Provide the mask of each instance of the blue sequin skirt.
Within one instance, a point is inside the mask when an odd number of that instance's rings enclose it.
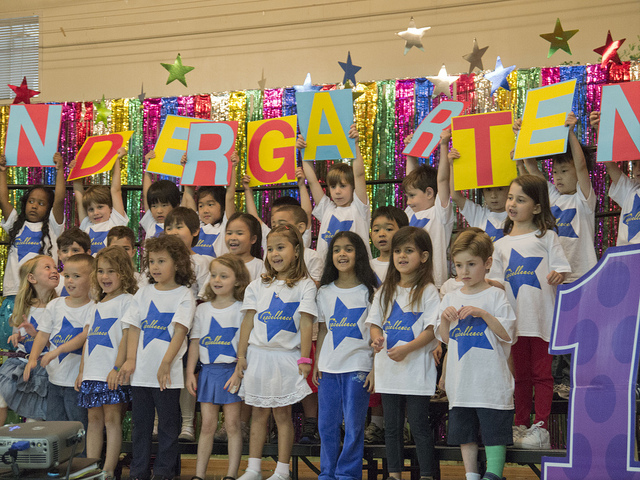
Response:
[[[217,363],[212,364],[203,364],[198,377],[197,394],[197,402],[211,403],[215,405],[223,405],[243,401],[237,394],[233,394],[223,388],[224,386],[234,373],[236,365],[235,363]]]
[[[9,321],[14,309],[15,295],[5,297],[0,308],[0,347],[6,350],[15,351],[15,349],[12,344],[8,344],[8,339],[13,333],[13,329],[9,323]]]
[[[23,377],[24,369],[27,363],[25,359],[17,358],[6,358],[0,369],[0,394],[3,397],[9,408],[21,416],[34,419],[46,419],[47,405],[47,395],[49,382],[46,370],[38,364],[31,372],[29,382],[24,382]]]
[[[114,390],[109,390],[107,382],[97,381],[83,381],[78,396],[78,406],[85,408],[91,408],[115,404],[128,403],[131,398],[131,387],[127,385],[120,385]]]

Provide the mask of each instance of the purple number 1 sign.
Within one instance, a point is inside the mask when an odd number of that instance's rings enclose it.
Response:
[[[543,478],[549,480],[612,479],[640,479],[640,463],[634,460],[635,398],[638,358],[640,283],[640,244],[621,247],[609,248],[599,263],[578,281],[558,289],[550,348],[552,354],[572,353],[571,379],[572,383],[569,404],[567,438],[567,457],[563,459],[544,457],[542,461]]]

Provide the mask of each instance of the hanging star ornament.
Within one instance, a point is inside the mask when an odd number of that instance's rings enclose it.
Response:
[[[176,80],[182,83],[186,88],[187,86],[185,75],[194,69],[196,67],[186,66],[182,64],[181,56],[182,55],[178,54],[173,64],[160,63],[169,72],[169,76],[167,80],[166,85],[171,83]]]
[[[260,86],[260,91],[264,92],[266,83],[266,79],[264,76],[264,67],[262,70],[261,78],[258,82],[259,88]]]
[[[468,74],[472,73],[473,69],[477,67],[481,72],[483,69],[482,57],[489,47],[488,46],[481,48],[478,47],[477,39],[474,37],[473,46],[473,50],[470,54],[463,55],[463,59],[470,63],[469,70]]]
[[[112,111],[107,108],[105,101],[105,96],[103,95],[101,102],[95,107],[96,113],[96,124],[102,122],[107,127],[108,117],[111,116]]]
[[[144,91],[144,86],[142,82],[141,87],[141,92],[138,96],[138,98],[141,104],[144,102],[146,95]]]
[[[413,17],[411,17],[407,30],[401,32],[397,32],[396,35],[397,35],[405,40],[404,56],[413,46],[423,51],[422,38],[425,32],[432,27],[426,27],[416,28],[415,22]]]
[[[437,76],[425,77],[428,79],[434,84],[434,90],[432,96],[435,97],[439,96],[441,94],[445,94],[448,98],[452,98],[451,90],[451,86],[460,76],[456,76],[448,75],[446,69],[445,65],[443,64]]]
[[[550,58],[559,48],[570,55],[572,55],[568,42],[579,30],[570,30],[564,31],[559,18],[557,18],[554,30],[552,33],[540,34],[540,37],[550,42],[550,45],[547,58]]]
[[[619,57],[617,52],[621,45],[625,42],[626,38],[624,39],[613,41],[610,31],[608,31],[607,38],[605,45],[593,50],[595,52],[602,56],[602,60],[601,65],[604,69],[610,61],[617,64],[621,64],[621,61]]]
[[[355,78],[355,74],[362,68],[353,64],[351,58],[349,50],[348,55],[347,62],[338,62],[340,66],[344,71],[343,84],[346,84],[348,80],[354,85],[357,83]]]
[[[16,104],[21,103],[30,104],[30,98],[40,94],[40,91],[30,90],[27,85],[27,80],[25,75],[20,86],[8,85],[11,89],[15,92],[16,96],[12,104]]]
[[[515,70],[516,66],[514,65],[504,68],[502,64],[500,56],[498,56],[496,62],[495,70],[486,74],[485,73],[485,78],[491,82],[491,93],[492,95],[501,87],[510,92],[510,86],[508,82],[507,78],[510,73]]]
[[[308,72],[307,75],[303,84],[304,85],[294,85],[293,89],[294,88],[296,92],[316,92],[320,91],[322,87],[312,85],[310,72],[309,74]]]

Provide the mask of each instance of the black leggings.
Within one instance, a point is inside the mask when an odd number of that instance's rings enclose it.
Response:
[[[385,429],[385,443],[387,454],[388,470],[393,473],[402,471],[404,460],[403,454],[404,442],[403,438],[405,414],[405,407],[412,434],[415,441],[417,454],[421,477],[432,476],[432,469],[434,461],[434,445],[433,432],[429,420],[429,408],[430,396],[387,394],[381,394],[384,413]]]

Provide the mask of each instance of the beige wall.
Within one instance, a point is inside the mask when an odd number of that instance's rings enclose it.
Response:
[[[138,96],[143,81],[147,96],[171,96],[257,88],[263,68],[267,89],[302,83],[307,72],[311,72],[314,83],[334,83],[342,81],[343,73],[337,62],[345,61],[349,49],[354,63],[363,67],[357,75],[357,81],[436,75],[443,62],[450,73],[466,73],[469,65],[461,56],[470,52],[474,35],[482,47],[488,45],[489,49],[483,58],[485,68],[493,69],[497,55],[501,56],[505,66],[515,64],[519,67],[552,66],[568,61],[593,64],[599,57],[591,50],[604,44],[608,28],[616,39],[627,37],[627,42],[639,43],[640,0],[438,0],[317,0],[313,2],[298,0],[222,0],[216,1],[194,0],[0,0],[0,18],[39,15],[42,35],[40,101],[74,101]],[[538,34],[552,32],[557,16],[561,19],[564,29],[580,29],[570,42],[573,56],[560,51],[547,60],[548,43]],[[404,57],[403,40],[393,34],[405,29],[412,14],[418,26],[432,26],[423,38],[425,53],[414,48]],[[165,86],[167,74],[159,62],[172,63],[179,51],[185,65],[197,67],[187,77],[188,89],[177,82]]]

